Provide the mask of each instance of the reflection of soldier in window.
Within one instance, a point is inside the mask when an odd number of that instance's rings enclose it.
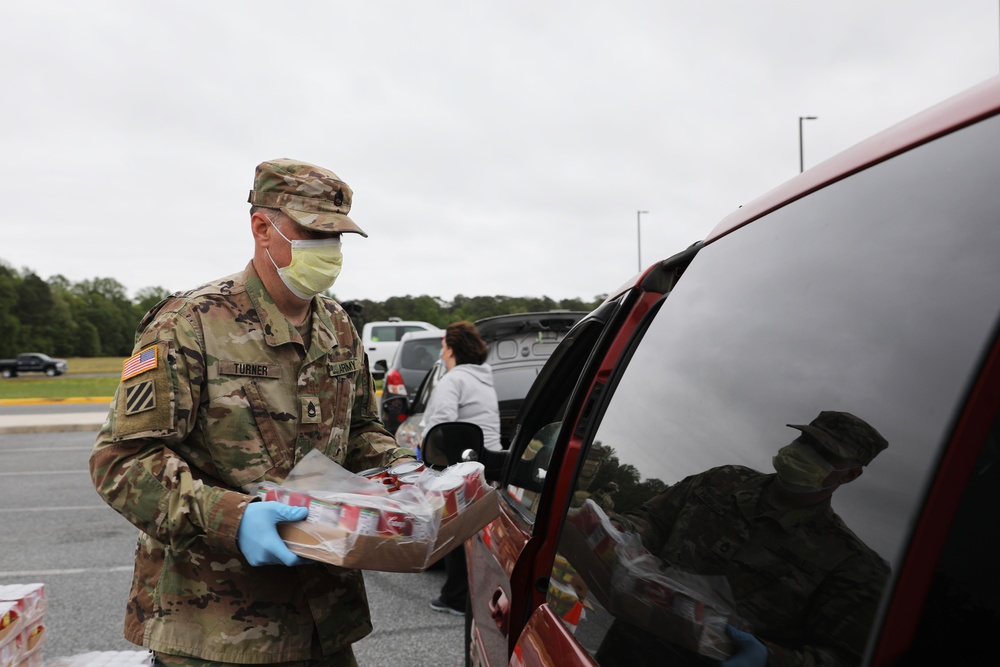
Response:
[[[854,480],[888,443],[873,427],[849,413],[824,411],[808,425],[788,425],[803,432],[795,441],[779,450],[773,461],[777,474],[765,474],[740,466],[723,466],[686,478],[616,521],[626,530],[638,532],[646,549],[674,568],[699,575],[724,575],[731,587],[737,614],[751,623],[753,635],[730,630],[738,652],[723,665],[858,665],[889,570],[887,564],[851,532],[831,507],[830,498],[837,488]],[[610,632],[597,657],[604,664],[662,664],[663,655],[649,662],[657,650],[651,637],[619,623]]]

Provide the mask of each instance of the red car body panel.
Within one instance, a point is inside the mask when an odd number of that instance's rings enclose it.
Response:
[[[995,409],[1000,391],[1000,341],[996,342],[982,368],[979,378],[971,390],[969,398],[940,464],[939,471],[928,495],[925,508],[914,531],[907,558],[900,571],[881,630],[872,665],[890,665],[912,644],[935,567],[966,485],[990,427],[991,408]]]

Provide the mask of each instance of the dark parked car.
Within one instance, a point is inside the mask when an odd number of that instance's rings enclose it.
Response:
[[[17,355],[16,359],[0,360],[0,377],[6,378],[15,377],[23,373],[43,373],[50,377],[56,376],[67,372],[68,368],[67,360],[52,358],[45,354],[39,353],[25,353]]]
[[[524,313],[485,318],[474,322],[488,349],[487,363],[491,366],[499,404],[500,415],[501,446],[506,447],[510,442],[518,410],[541,368],[565,335],[586,313],[575,311],[549,311],[536,313]],[[396,432],[397,442],[404,446],[419,448],[423,431],[421,423],[424,410],[437,381],[443,374],[443,366],[438,361],[423,381],[415,396],[409,401],[392,400],[387,403],[383,393],[382,416],[384,422],[403,422]],[[441,345],[438,337],[438,352]]]
[[[550,357],[519,413],[517,430],[508,452],[488,453],[464,425],[440,424],[427,435],[425,459],[455,461],[467,447],[484,460],[501,490],[499,517],[466,543],[471,598],[465,639],[475,665],[705,664],[703,655],[739,652],[742,664],[979,665],[996,661],[995,629],[1000,625],[1000,569],[995,565],[1000,525],[1000,79],[995,79],[916,116],[811,169],[732,213],[701,242],[651,267],[578,324]],[[808,456],[795,483],[781,451],[792,442]],[[653,662],[641,662],[628,654],[655,649]]]

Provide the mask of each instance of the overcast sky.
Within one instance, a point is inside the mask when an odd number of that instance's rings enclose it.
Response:
[[[333,290],[341,300],[427,294],[451,300],[456,294],[589,298],[615,290],[638,270],[637,210],[649,211],[641,217],[641,264],[671,255],[704,236],[729,212],[799,173],[799,116],[819,116],[803,124],[806,168],[1000,71],[999,0],[782,0],[448,1],[262,2],[254,0],[4,2],[0,14],[0,148],[0,260],[47,278],[59,273],[74,282],[97,277],[116,278],[132,296],[144,286],[181,290],[242,269],[252,254],[247,198],[256,163],[283,156],[331,168],[355,190],[352,217],[370,237],[346,236],[344,270]]]

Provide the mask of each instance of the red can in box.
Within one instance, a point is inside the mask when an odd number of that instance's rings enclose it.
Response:
[[[470,504],[474,502],[482,494],[483,470],[483,465],[475,462],[464,462],[452,466],[452,473],[461,476],[464,481],[464,497],[465,503]]]
[[[404,461],[406,462],[399,463],[388,468],[388,474],[397,478],[404,475],[422,472],[425,468],[424,463],[420,461]]]
[[[285,494],[284,502],[289,505],[303,507],[309,507],[310,501],[311,499],[309,495],[304,493],[298,492],[290,491]]]
[[[678,593],[674,593],[672,597],[671,609],[680,616],[696,623],[701,623],[704,618],[704,612],[705,608],[704,603],[700,601],[683,594]]]
[[[339,525],[346,530],[360,534],[373,535],[378,534],[381,518],[379,510],[370,507],[366,507],[352,503],[342,503],[339,520]]]
[[[387,509],[381,510],[380,515],[379,533],[390,535],[399,535],[408,536],[412,534],[413,522],[413,518],[411,514],[397,509]]]
[[[397,476],[397,490],[405,487],[414,485],[421,476],[421,472],[416,472]]]
[[[442,522],[445,522],[457,515],[465,505],[464,493],[465,481],[463,477],[448,475],[441,475],[421,482],[421,487],[428,496],[434,498],[439,498],[442,510]]]
[[[378,467],[372,468],[357,473],[357,475],[373,480],[377,480],[388,476],[388,472],[386,468],[382,467]]]

